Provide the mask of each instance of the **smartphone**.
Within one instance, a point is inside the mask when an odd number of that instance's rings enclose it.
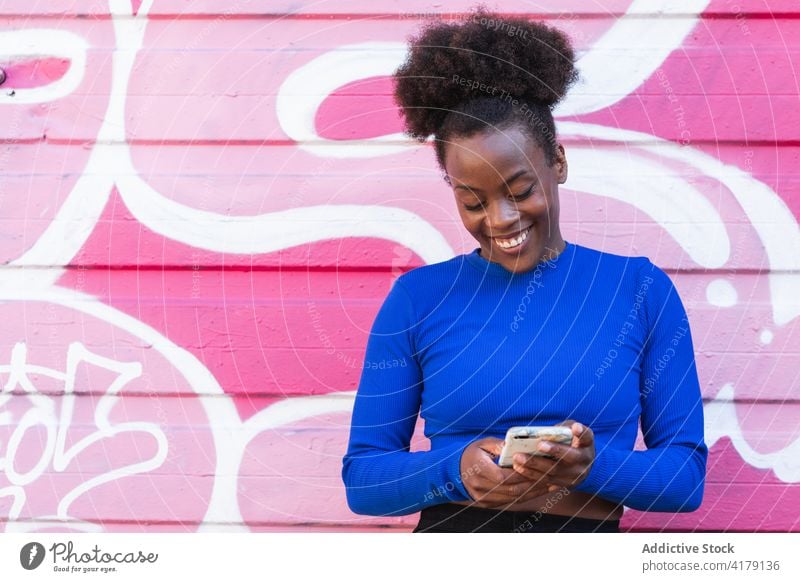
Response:
[[[504,445],[497,463],[501,467],[513,467],[513,455],[517,453],[524,453],[541,456],[549,456],[537,450],[538,444],[543,440],[569,445],[572,440],[572,432],[569,427],[561,426],[523,426],[509,428],[506,434]]]

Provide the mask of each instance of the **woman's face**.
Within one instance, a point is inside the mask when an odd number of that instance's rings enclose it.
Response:
[[[465,227],[480,245],[480,253],[485,259],[499,263],[509,271],[517,273],[533,269],[543,258],[553,256],[562,251],[564,246],[559,227],[558,185],[566,181],[568,167],[563,147],[559,144],[555,163],[548,167],[543,149],[519,127],[512,127],[504,130],[491,129],[465,138],[455,138],[447,145],[445,153],[445,171],[454,192],[459,212]]]

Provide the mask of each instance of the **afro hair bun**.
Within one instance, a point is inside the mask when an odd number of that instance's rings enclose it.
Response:
[[[573,48],[565,34],[551,26],[517,17],[505,17],[479,8],[466,15],[463,22],[433,22],[423,27],[419,33],[410,39],[410,51],[405,62],[395,73],[395,99],[405,116],[406,132],[410,137],[423,141],[436,133],[449,113],[471,99],[494,96],[500,98],[510,96],[523,102],[554,107],[578,77]]]

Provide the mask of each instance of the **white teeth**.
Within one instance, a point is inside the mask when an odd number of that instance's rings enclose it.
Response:
[[[494,239],[496,243],[500,246],[505,249],[510,249],[515,247],[519,245],[526,240],[530,230],[530,227],[513,239]]]

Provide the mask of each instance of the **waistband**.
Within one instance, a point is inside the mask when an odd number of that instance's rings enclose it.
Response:
[[[450,533],[469,532],[492,533],[522,533],[551,532],[570,533],[587,532],[610,533],[619,532],[620,520],[600,520],[536,512],[499,510],[448,503],[427,507],[421,511],[419,523],[413,531],[417,533]]]

